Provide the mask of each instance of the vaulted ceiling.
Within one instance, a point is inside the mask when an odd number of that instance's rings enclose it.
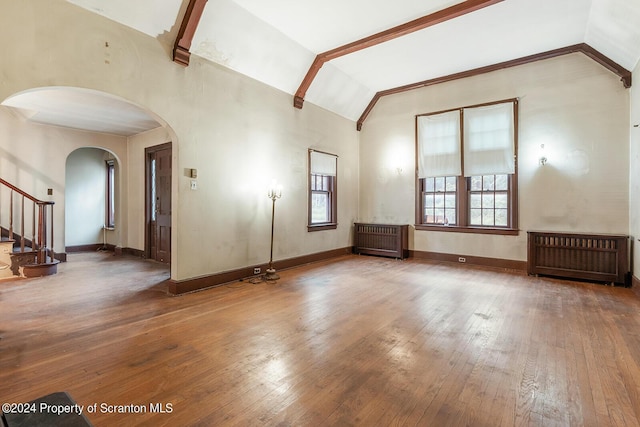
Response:
[[[298,105],[310,102],[354,121],[360,121],[374,99],[394,88],[463,73],[567,47],[586,46],[593,57],[619,75],[634,69],[640,57],[640,0],[436,0],[325,0],[321,1],[289,0],[191,0],[205,6],[189,47],[191,54],[221,64],[290,94],[292,108],[296,92],[299,98]],[[190,0],[111,0],[66,0],[154,37],[170,34],[177,36]],[[316,58],[335,49],[424,17],[438,17],[450,10],[464,9],[471,4],[478,4],[477,9],[439,21],[433,19],[427,27],[351,53],[322,61],[317,75],[303,83]]]

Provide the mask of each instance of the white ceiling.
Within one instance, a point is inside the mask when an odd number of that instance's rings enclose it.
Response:
[[[36,123],[59,126],[101,133],[113,134],[123,136],[130,136],[162,126],[154,118],[141,108],[121,98],[101,92],[86,89],[65,87],[49,87],[36,89],[19,93],[7,98],[1,105],[8,107],[18,114],[22,118]]]
[[[640,0],[505,0],[499,3],[411,34],[332,61],[324,65],[307,92],[305,100],[352,120],[358,119],[376,92],[584,42],[629,70],[634,69],[640,57]],[[461,0],[326,0],[313,2],[306,0],[208,0],[191,47],[192,54],[223,65],[293,95],[298,88],[316,55],[373,34],[459,3]],[[189,0],[67,0],[79,6],[136,29],[154,38],[167,33],[176,34]]]

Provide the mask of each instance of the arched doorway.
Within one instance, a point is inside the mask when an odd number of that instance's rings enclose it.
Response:
[[[101,148],[89,147],[75,149],[67,158],[65,180],[65,249],[67,253],[73,252],[95,250],[113,250],[117,247],[121,247],[120,234],[120,198],[121,194],[119,190],[121,166],[114,153]]]
[[[116,247],[127,253],[143,256],[149,253],[147,234],[145,194],[146,188],[145,156],[147,148],[177,141],[174,131],[155,114],[118,96],[93,90],[71,87],[44,87],[21,92],[6,99],[0,106],[0,120],[4,110],[7,123],[14,127],[9,133],[19,137],[12,139],[10,148],[19,148],[13,156],[3,163],[3,171],[10,171],[13,177],[35,189],[36,194],[41,194],[41,188],[53,190],[50,199],[56,203],[56,252],[63,252],[66,247]],[[109,171],[112,166],[112,199],[108,197]],[[176,185],[173,176],[170,180],[169,192]],[[168,160],[175,163],[175,155]],[[91,208],[86,207],[91,199]]]

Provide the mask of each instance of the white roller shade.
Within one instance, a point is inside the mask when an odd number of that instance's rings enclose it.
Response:
[[[460,122],[460,114],[459,110],[444,113],[417,117],[418,137],[418,170],[419,178],[442,176],[456,176],[461,175]]]
[[[513,174],[515,170],[514,110],[514,102],[509,102],[494,105],[464,109],[464,176],[472,176],[490,174]]]
[[[315,151],[311,151],[310,156],[310,170],[311,174],[315,174],[331,176],[336,176],[337,170],[337,156],[335,155]]]

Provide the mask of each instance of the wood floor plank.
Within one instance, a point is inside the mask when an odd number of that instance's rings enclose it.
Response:
[[[587,426],[640,425],[640,299],[629,289],[524,275],[517,272],[408,259],[404,261],[352,255],[284,271],[276,284],[240,282],[178,297],[166,295],[167,268],[163,265],[126,256],[72,254],[54,277],[0,283],[0,402],[24,402],[55,391],[68,391],[80,405],[98,404],[98,410],[86,415],[95,425],[202,426],[434,425],[513,426],[583,425]],[[137,413],[118,413],[117,409],[146,409]]]

